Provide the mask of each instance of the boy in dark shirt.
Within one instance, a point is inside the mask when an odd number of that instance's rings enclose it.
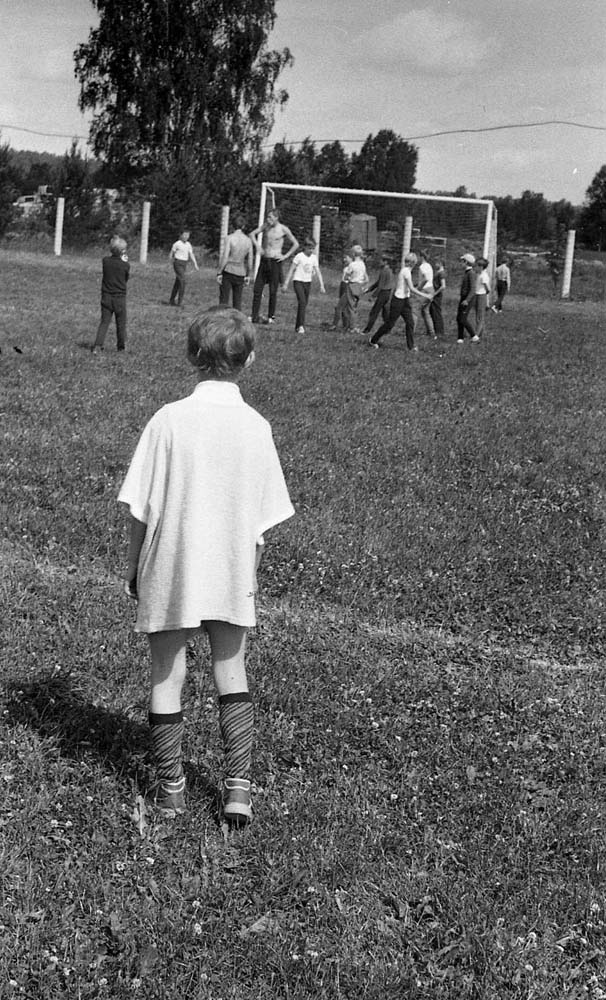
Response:
[[[456,317],[457,329],[457,343],[464,343],[466,331],[471,339],[475,334],[475,329],[470,321],[470,314],[474,301],[474,276],[473,267],[475,263],[475,257],[469,253],[461,255],[460,261],[465,265],[460,287],[459,300]]]
[[[126,308],[126,293],[130,267],[126,253],[126,241],[118,236],[113,236],[110,242],[110,255],[103,258],[102,265],[101,310],[101,317],[95,341],[91,349],[91,353],[96,354],[98,350],[103,350],[105,338],[113,314],[116,322],[117,350],[121,351],[125,350],[127,313]]]
[[[389,307],[394,285],[394,275],[390,263],[390,258],[386,255],[382,255],[381,260],[381,268],[376,281],[371,285],[366,294],[371,293],[376,290],[376,297],[368,317],[363,333],[370,334],[376,320],[381,312],[383,322],[387,322],[389,315]]]

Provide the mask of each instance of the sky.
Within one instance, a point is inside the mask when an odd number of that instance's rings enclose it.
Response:
[[[321,144],[339,139],[348,153],[356,151],[367,136],[386,128],[415,143],[419,151],[416,188],[423,191],[453,190],[461,185],[479,196],[518,196],[526,189],[542,193],[550,200],[566,199],[580,205],[595,174],[606,161],[606,0],[425,0],[276,0],[276,26],[268,41],[271,48],[290,47],[295,63],[279,79],[290,98],[278,115],[269,141],[299,142],[307,136]],[[73,68],[73,50],[86,39],[97,14],[89,0],[0,0],[0,139],[14,148],[63,153],[77,135],[85,152],[89,120],[78,111],[78,87]],[[553,120],[578,123],[472,132],[466,131]],[[459,133],[428,137],[437,132]]]

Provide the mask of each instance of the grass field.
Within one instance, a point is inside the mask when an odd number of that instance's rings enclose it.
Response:
[[[203,641],[193,646],[186,698],[186,752],[190,813],[140,826],[132,819],[136,798],[149,779],[146,714],[148,659],[145,639],[132,632],[133,610],[119,587],[125,561],[126,520],[115,498],[140,429],[159,405],[188,393],[195,383],[184,359],[184,330],[196,310],[217,300],[212,271],[191,279],[183,312],[165,308],[172,277],[165,262],[132,267],[128,351],[118,356],[111,334],[103,357],[88,353],[98,319],[99,259],[0,253],[2,512],[0,599],[2,641],[0,998],[194,998],[202,1000],[418,1000],[603,1000],[606,996],[606,696],[604,688],[606,345],[603,304],[510,295],[502,317],[491,316],[485,343],[456,346],[450,297],[444,343],[419,337],[420,353],[408,354],[401,329],[372,352],[361,337],[321,332],[334,304],[335,281],[324,299],[314,289],[306,336],[294,336],[294,295],[281,296],[277,327],[260,329],[256,363],[241,385],[244,397],[270,419],[298,517],[271,532],[260,576],[259,624],[250,641],[250,673],[257,713],[255,823],[227,840],[217,823],[215,785],[220,772],[216,706]]]

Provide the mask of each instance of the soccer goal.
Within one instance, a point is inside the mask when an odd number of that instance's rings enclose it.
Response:
[[[487,258],[492,271],[495,266],[497,242],[497,213],[493,201],[469,198],[311,186],[281,183],[263,182],[259,210],[259,226],[263,223],[269,208],[279,208],[281,220],[300,241],[309,235],[315,238],[323,263],[338,265],[345,249],[355,243],[361,244],[368,256],[388,254],[395,264],[408,252],[427,248],[433,256],[442,258],[448,266],[453,265],[467,252]]]

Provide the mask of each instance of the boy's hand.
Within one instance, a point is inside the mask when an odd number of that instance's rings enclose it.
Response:
[[[125,580],[123,586],[124,593],[131,599],[138,600],[137,584],[136,577],[131,580]]]

